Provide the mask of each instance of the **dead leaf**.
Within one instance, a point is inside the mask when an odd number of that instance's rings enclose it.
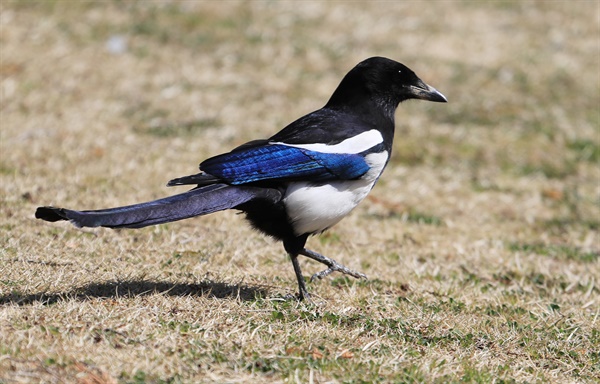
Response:
[[[564,199],[564,195],[563,191],[557,189],[551,188],[547,188],[549,189],[544,189],[542,192],[542,196],[549,199],[554,200],[556,201]]]
[[[311,355],[313,359],[322,359],[324,356],[322,352],[321,352],[316,348],[314,348]]]

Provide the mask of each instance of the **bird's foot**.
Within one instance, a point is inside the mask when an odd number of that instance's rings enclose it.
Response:
[[[358,279],[362,278],[366,279],[367,277],[365,274],[355,271],[341,264],[336,261],[325,256],[315,252],[307,249],[304,249],[299,253],[321,263],[325,264],[328,268],[320,272],[313,274],[310,280],[312,282],[317,279],[321,279],[326,276],[327,276],[333,272],[340,272],[349,275]]]
[[[327,276],[333,272],[340,272],[351,276],[358,279],[362,278],[367,280],[367,276],[365,274],[352,270],[345,266],[336,262],[336,261],[332,260],[333,264],[326,269],[322,271],[316,273],[312,275],[310,281],[312,282],[317,279],[321,279]]]
[[[311,297],[307,290],[305,289],[300,289],[296,297],[298,301],[306,301],[310,303],[311,301]]]
[[[285,294],[282,298],[283,301],[290,302],[299,302],[306,301],[310,303],[311,301],[311,296],[307,293],[309,292],[300,293],[300,292],[296,294],[290,294],[292,293]]]

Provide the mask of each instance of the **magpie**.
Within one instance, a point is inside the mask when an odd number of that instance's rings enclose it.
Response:
[[[367,195],[376,183],[390,159],[395,127],[395,111],[400,102],[410,99],[446,102],[445,96],[421,80],[411,69],[400,63],[384,57],[371,57],[361,62],[348,72],[324,107],[296,120],[268,139],[250,141],[226,153],[209,158],[200,164],[200,173],[171,180],[166,186],[194,185],[193,189],[183,193],[149,202],[108,209],[80,211],[46,206],[37,208],[35,217],[50,222],[67,220],[79,227],[137,228],[180,220],[228,209],[242,211],[253,227],[267,235],[281,241],[292,262],[299,289],[298,300],[310,298],[297,257],[302,255],[324,264],[327,268],[313,275],[311,281],[322,278],[333,272],[340,272],[360,279],[367,276],[305,247],[308,236],[321,233],[334,225],[351,212]]]

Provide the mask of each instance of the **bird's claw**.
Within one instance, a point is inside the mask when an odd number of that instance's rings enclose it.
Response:
[[[341,264],[340,264],[333,260],[331,260],[332,264],[326,269],[322,271],[316,273],[312,275],[310,281],[313,282],[314,280],[321,279],[327,276],[333,272],[340,272],[351,276],[358,279],[362,278],[367,280],[367,276],[365,274],[352,270]]]

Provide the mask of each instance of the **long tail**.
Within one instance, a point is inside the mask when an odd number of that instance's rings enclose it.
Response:
[[[244,186],[232,186],[224,184],[214,184],[196,188],[184,193],[149,202],[127,206],[108,209],[79,211],[52,207],[38,207],[35,214],[36,218],[52,222],[63,220],[68,220],[79,227],[137,228],[180,220],[236,207],[251,200],[257,199],[271,201],[276,204],[281,198],[281,193],[275,189]]]

